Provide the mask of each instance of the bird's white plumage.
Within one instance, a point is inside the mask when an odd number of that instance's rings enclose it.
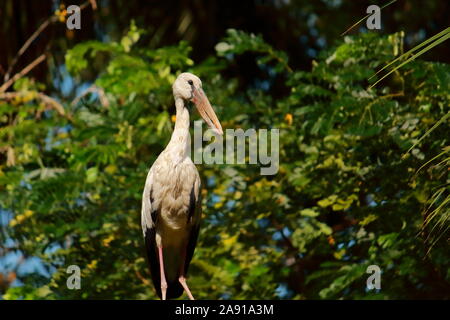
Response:
[[[147,228],[158,227],[152,217],[152,211],[156,210],[158,219],[161,219],[161,224],[175,231],[184,229],[192,223],[188,219],[189,211],[191,203],[191,192],[193,192],[195,199],[198,199],[200,188],[200,178],[197,170],[190,157],[184,157],[181,161],[177,162],[172,161],[171,153],[166,150],[157,159],[149,171],[145,185],[143,196],[141,216],[142,226],[144,234]]]

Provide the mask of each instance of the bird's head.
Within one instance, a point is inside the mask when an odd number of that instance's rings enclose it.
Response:
[[[196,105],[197,109],[202,117],[208,125],[208,126],[222,136],[223,131],[220,123],[207,97],[202,88],[202,83],[200,79],[193,74],[189,73],[181,73],[177,78],[172,87],[173,91],[174,98],[180,98],[184,100],[192,101]]]

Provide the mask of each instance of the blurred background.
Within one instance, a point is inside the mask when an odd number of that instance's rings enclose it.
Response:
[[[364,21],[344,36],[340,35],[365,15],[368,5],[388,2],[330,0],[312,1],[70,1],[3,0],[0,5],[0,297],[5,299],[156,299],[146,264],[140,227],[140,199],[148,168],[167,144],[172,130],[174,109],[171,84],[179,72],[188,71],[198,74],[224,128],[280,128],[280,167],[277,176],[261,176],[257,165],[199,165],[204,187],[204,218],[199,242],[190,270],[189,283],[195,297],[202,299],[446,299],[450,298],[448,127],[450,42],[442,42],[371,89],[369,78],[388,62],[448,27],[449,1],[398,0],[381,11],[382,29],[368,32]],[[378,265],[382,271],[382,287],[378,290],[366,289],[367,266]],[[67,7],[73,4],[81,6],[81,30],[66,29]],[[73,264],[82,268],[81,290],[68,290],[66,268]]]

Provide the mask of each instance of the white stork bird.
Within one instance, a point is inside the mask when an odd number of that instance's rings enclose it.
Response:
[[[172,86],[176,109],[176,118],[175,127],[169,143],[165,149],[158,157],[150,169],[146,179],[142,202],[141,220],[152,279],[158,295],[162,300],[179,297],[185,291],[191,300],[194,299],[186,282],[186,276],[189,264],[192,258],[198,235],[201,216],[200,178],[198,172],[189,155],[190,139],[189,127],[190,123],[189,112],[186,102],[191,101],[195,104],[200,114],[210,127],[219,134],[223,134],[222,127],[203,90],[201,80],[196,76],[190,73],[181,73]]]

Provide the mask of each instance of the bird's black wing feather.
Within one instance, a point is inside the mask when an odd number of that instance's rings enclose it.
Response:
[[[189,265],[194,253],[199,233],[201,218],[201,197],[200,188],[199,188],[197,197],[195,197],[195,183],[190,194],[190,198],[189,215],[188,224],[191,224],[191,230],[186,250],[185,269],[184,267],[185,277],[188,271]]]
[[[159,297],[161,298],[160,272],[159,269],[159,260],[158,251],[156,243],[156,225],[158,222],[158,210],[154,205],[154,201],[152,195],[152,189],[150,192],[150,201],[152,210],[150,214],[151,214],[152,226],[146,228],[144,236],[146,253],[150,270],[151,275],[154,286]]]
[[[160,272],[159,271],[159,261],[156,243],[155,239],[156,233],[156,228],[147,228],[144,236],[145,240],[145,246],[148,263],[150,268],[150,272],[155,289],[159,297],[161,298]]]

